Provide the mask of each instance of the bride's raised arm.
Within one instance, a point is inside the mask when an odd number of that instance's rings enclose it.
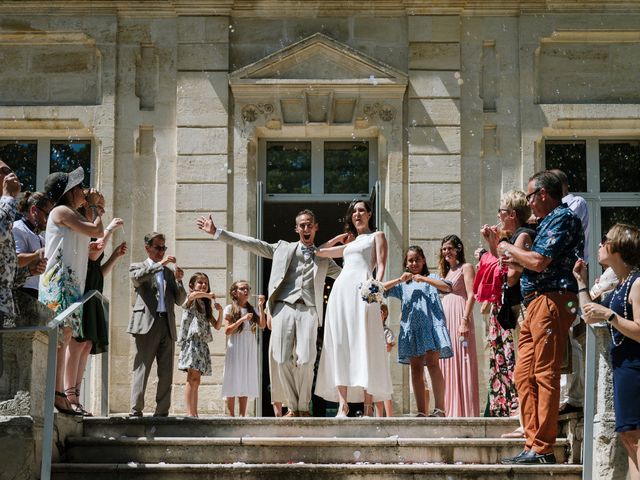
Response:
[[[376,279],[381,282],[383,281],[385,271],[386,263],[388,252],[388,244],[384,232],[380,231],[375,233],[376,266]]]
[[[354,239],[351,233],[347,232],[339,235],[329,240],[318,247],[315,254],[321,257],[336,258],[342,257],[344,249],[348,243],[349,243]]]

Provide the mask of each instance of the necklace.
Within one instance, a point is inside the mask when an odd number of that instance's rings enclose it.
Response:
[[[628,313],[627,308],[629,293],[631,285],[634,282],[631,281],[634,275],[638,271],[636,269],[632,269],[627,276],[625,280],[621,284],[616,292],[616,296],[619,300],[620,298],[618,294],[624,290],[625,291],[622,297],[623,303],[623,318],[628,319],[627,317]],[[609,321],[607,323],[611,336],[614,347],[620,346],[623,342],[625,338],[624,334],[618,331],[622,336],[621,340],[617,343],[614,334],[614,328]],[[610,304],[613,303],[613,297]],[[624,288],[626,283],[626,289]]]

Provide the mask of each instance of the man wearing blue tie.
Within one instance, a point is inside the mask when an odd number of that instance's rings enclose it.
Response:
[[[134,263],[130,266],[130,277],[136,292],[136,299],[127,332],[134,336],[136,351],[133,368],[130,416],[139,417],[143,415],[145,390],[154,359],[157,363],[158,383],[157,387],[155,416],[168,416],[170,405],[174,355],[174,345],[177,337],[174,311],[175,305],[181,305],[186,299],[186,292],[182,283],[184,273],[179,267],[175,266],[175,273],[166,265],[177,262],[174,256],[165,256],[166,249],[164,234],[153,232],[145,236],[145,247],[148,257],[144,262]]]

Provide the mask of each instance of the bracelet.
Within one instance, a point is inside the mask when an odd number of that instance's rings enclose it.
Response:
[[[580,288],[578,291],[578,295],[579,293],[588,292],[588,289],[586,287],[582,287],[584,288]]]
[[[105,231],[109,232],[110,234],[112,231],[112,230],[108,225],[105,229]]]
[[[607,323],[611,323],[616,317],[618,315],[614,312],[612,312],[610,316],[606,319]]]

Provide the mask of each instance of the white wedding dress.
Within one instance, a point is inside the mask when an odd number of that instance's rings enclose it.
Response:
[[[344,262],[343,269],[333,286],[327,305],[324,328],[324,339],[316,383],[315,393],[326,400],[338,403],[337,385],[348,386],[347,402],[362,402],[364,398],[364,390],[373,395],[376,402],[391,398],[392,389],[379,303],[368,304],[360,298],[359,285],[363,282],[372,277],[372,271],[376,264],[374,233],[358,235],[344,250]]]

